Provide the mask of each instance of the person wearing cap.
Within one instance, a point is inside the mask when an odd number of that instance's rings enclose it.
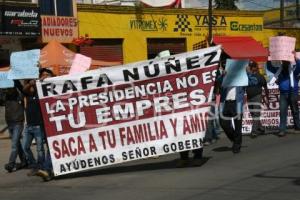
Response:
[[[267,82],[264,76],[259,73],[258,65],[256,62],[252,61],[249,64],[249,73],[250,73],[257,78],[258,84],[254,86],[248,86],[246,89],[247,98],[248,104],[248,108],[253,120],[252,130],[251,133],[251,137],[254,138],[261,134],[263,134],[265,131],[262,125],[261,124],[260,118],[261,114],[262,96],[262,92],[263,92],[262,88],[264,88],[266,98],[265,101],[266,105],[268,105],[268,98],[269,94],[267,86]]]

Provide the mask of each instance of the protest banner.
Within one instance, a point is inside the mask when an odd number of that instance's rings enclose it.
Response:
[[[220,45],[210,48],[174,55],[157,60],[151,60],[115,67],[92,70],[76,75],[69,75],[47,79],[42,82],[38,82],[37,86],[54,172],[55,176],[69,173],[116,164],[144,158],[200,148],[202,147],[213,90],[214,80],[221,52]]]
[[[8,79],[13,79],[11,80],[20,79],[33,79],[38,78],[39,74],[39,70],[38,65],[40,55],[40,51],[39,49],[35,49],[35,50],[22,51],[18,52],[14,52],[12,53],[10,58],[11,68],[8,73]]]
[[[269,102],[269,106],[267,106],[266,102],[262,101],[261,122],[262,126],[268,131],[278,131],[279,129],[280,118],[279,101],[280,94],[279,90],[278,85],[274,84],[268,84],[269,95],[268,98]],[[250,134],[252,130],[252,126],[253,122],[251,115],[248,109],[248,105],[246,100],[246,103],[244,107],[244,112],[242,126],[242,133],[245,134]],[[293,119],[292,114],[290,108],[288,111],[287,124],[287,126],[293,126]],[[263,99],[265,99],[265,93],[263,93]]]
[[[84,72],[88,70],[91,65],[92,59],[89,57],[85,56],[81,54],[75,54],[75,56],[70,69],[69,74],[75,74]]]
[[[282,36],[277,36],[275,37],[270,37],[269,42],[270,43],[269,47],[270,55],[268,59],[271,60],[277,60],[294,61],[294,56],[293,52],[295,49],[296,42],[296,38],[292,37]]]
[[[226,69],[226,74],[222,83],[222,87],[243,86],[247,86],[248,84],[248,79],[246,69],[247,65],[248,67],[249,60],[241,60],[227,59],[226,62],[226,66],[225,71]]]
[[[0,72],[0,88],[10,88],[14,87],[14,83],[13,80],[11,80],[7,78],[8,72]]]

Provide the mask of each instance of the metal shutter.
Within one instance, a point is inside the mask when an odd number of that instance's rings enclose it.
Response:
[[[119,62],[123,63],[123,55],[122,44],[122,40],[118,40],[114,41],[115,40],[110,40],[106,41],[102,40],[101,41],[97,41],[91,46],[84,46],[80,47],[80,53],[89,57],[90,57],[95,60],[101,60],[106,61]]]

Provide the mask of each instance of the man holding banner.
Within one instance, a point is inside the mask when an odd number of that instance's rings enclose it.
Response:
[[[208,114],[212,97],[215,72],[217,68],[221,52],[220,46],[208,48],[148,61],[133,63],[111,68],[103,68],[78,74],[51,78],[37,82],[37,86],[53,167],[53,171],[55,176],[126,162],[156,156],[193,150],[200,152],[193,158],[202,159],[203,140],[207,126]]]

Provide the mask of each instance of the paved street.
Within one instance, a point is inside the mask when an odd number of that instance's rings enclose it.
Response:
[[[7,160],[9,147],[9,140],[4,138],[0,139],[0,161],[1,165],[0,174],[0,196],[1,200],[30,199],[74,199],[101,199],[105,200],[118,199],[138,200],[145,199],[166,200],[170,199],[175,200],[215,200],[220,199],[224,200],[231,199],[248,200],[252,199],[259,200],[300,200],[300,134],[290,134],[284,138],[279,138],[273,135],[262,136],[253,140],[245,136],[242,151],[238,156],[227,150],[230,144],[224,136],[219,142],[204,149],[208,160],[203,166],[179,169],[174,168],[176,155],[166,156],[155,159],[144,160],[124,165],[120,165],[106,169],[101,169],[62,177],[50,182],[43,182],[39,177],[26,177],[27,170],[22,170],[8,175],[2,167]]]

